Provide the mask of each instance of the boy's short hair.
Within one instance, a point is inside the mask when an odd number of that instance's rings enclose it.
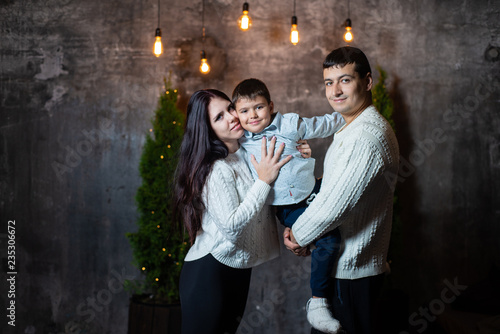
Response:
[[[254,78],[250,78],[242,81],[237,85],[233,91],[232,96],[232,102],[234,106],[238,100],[244,98],[253,100],[258,96],[263,96],[269,104],[271,101],[270,94],[268,89],[266,85],[260,80]]]
[[[333,50],[325,59],[323,65],[323,69],[325,69],[336,66],[343,67],[348,64],[355,64],[355,71],[359,74],[360,78],[366,78],[367,73],[371,72],[370,64],[366,56],[359,48],[352,47],[343,47]]]

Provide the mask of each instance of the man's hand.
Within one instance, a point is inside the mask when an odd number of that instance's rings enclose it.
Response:
[[[288,250],[292,251],[295,255],[300,256],[308,256],[311,254],[310,250],[308,246],[304,247],[301,247],[297,242],[293,235],[293,233],[291,229],[287,227],[284,231],[283,236],[284,240],[284,244]]]
[[[300,152],[302,157],[305,158],[310,158],[312,154],[312,150],[306,140],[301,140],[297,141],[298,146],[296,146],[297,150]]]

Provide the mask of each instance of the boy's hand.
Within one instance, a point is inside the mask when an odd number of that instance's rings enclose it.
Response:
[[[267,138],[263,137],[262,141],[261,152],[261,159],[260,163],[257,162],[255,156],[251,154],[251,161],[258,175],[259,179],[269,184],[271,184],[277,177],[279,173],[280,168],[285,164],[292,159],[291,155],[287,157],[280,161],[279,159],[284,149],[285,145],[283,142],[274,154],[276,141],[276,137],[272,138],[268,149],[267,146]]]
[[[297,142],[298,146],[296,146],[296,147],[301,154],[302,157],[305,158],[310,158],[312,154],[312,151],[309,145],[306,140],[300,140],[298,141]]]

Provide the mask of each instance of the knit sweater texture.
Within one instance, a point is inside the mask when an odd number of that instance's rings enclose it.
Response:
[[[202,227],[197,234],[195,242],[188,252],[185,261],[192,261],[200,258],[210,253],[220,262],[230,267],[237,268],[249,268],[255,266],[279,256],[280,250],[276,220],[273,210],[265,202],[271,188],[268,184],[258,179],[254,181],[251,173],[245,161],[247,152],[241,147],[237,152],[230,154],[224,159],[217,160],[214,164],[203,190],[203,200],[206,209],[202,219]]]
[[[399,149],[396,137],[388,122],[380,115],[374,106],[369,106],[358,117],[335,134],[334,139],[325,156],[323,181],[319,192],[306,210],[298,219],[292,229],[295,238],[301,246],[307,245],[325,233],[339,227],[341,235],[341,246],[338,263],[332,274],[338,279],[355,279],[378,275],[385,271],[387,254],[390,238],[392,219],[393,197],[399,161]]]

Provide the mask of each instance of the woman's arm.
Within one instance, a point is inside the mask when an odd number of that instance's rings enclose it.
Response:
[[[226,164],[222,162],[216,163],[206,183],[207,190],[206,199],[207,214],[212,218],[219,229],[228,239],[236,239],[241,232],[244,226],[256,215],[260,212],[270,191],[270,185],[276,178],[281,167],[291,159],[291,156],[279,161],[279,159],[284,147],[282,146],[274,153],[274,147],[276,140],[272,140],[269,149],[266,149],[266,139],[263,137],[262,154],[262,159],[258,164],[253,156],[252,161],[259,175],[259,177],[246,194],[244,198],[240,198],[236,187],[238,182],[242,182],[236,172]],[[243,160],[240,166],[242,168],[248,168]]]
[[[240,198],[237,189],[237,177],[232,169],[221,164],[216,164],[212,172],[207,181],[206,190],[206,213],[217,226],[220,232],[225,235],[228,239],[233,240],[238,237],[247,223],[259,213],[263,206],[271,188],[268,184],[261,180],[256,180],[252,187],[249,189],[244,198]]]

